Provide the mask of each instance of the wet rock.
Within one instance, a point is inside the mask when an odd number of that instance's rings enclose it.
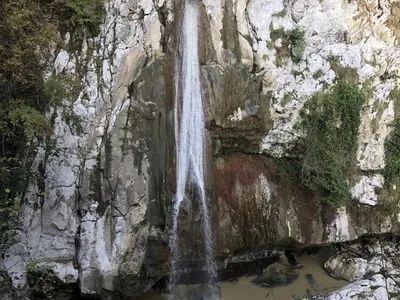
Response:
[[[292,251],[285,251],[284,253],[288,261],[291,265],[293,268],[297,269],[303,267],[303,265],[297,262],[297,261],[293,255]]]
[[[274,263],[265,269],[262,274],[253,280],[252,283],[263,287],[270,288],[289,284],[295,280],[299,275],[297,271],[291,267],[280,263]]]

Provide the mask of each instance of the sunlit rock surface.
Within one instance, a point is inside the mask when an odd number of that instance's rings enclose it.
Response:
[[[397,299],[400,290],[397,283],[398,277],[397,272],[396,274],[391,274],[391,277],[387,278],[381,275],[375,275],[369,279],[360,280],[348,285],[345,287],[335,292],[324,297],[324,299],[335,300],[356,299],[358,300],[365,299],[369,300],[378,299],[386,300],[391,299]]]

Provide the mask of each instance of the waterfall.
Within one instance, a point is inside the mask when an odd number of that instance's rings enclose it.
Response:
[[[171,252],[171,279],[170,284],[174,285],[177,279],[179,252],[178,219],[180,207],[185,198],[185,193],[188,182],[196,185],[200,202],[203,225],[205,245],[205,265],[208,276],[207,281],[211,283],[216,276],[216,269],[213,256],[211,227],[207,205],[207,200],[205,188],[205,177],[204,168],[205,156],[204,151],[205,147],[204,120],[203,101],[202,103],[200,70],[198,42],[198,18],[199,18],[197,1],[193,0],[185,0],[185,6],[182,27],[181,39],[181,46],[182,56],[176,66],[176,81],[175,90],[176,94],[175,105],[175,129],[177,153],[177,187],[173,210],[172,231],[170,244]],[[180,123],[178,114],[179,100],[181,95],[181,110]]]

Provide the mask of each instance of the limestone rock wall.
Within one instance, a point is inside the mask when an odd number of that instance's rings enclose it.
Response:
[[[323,243],[354,239],[365,233],[376,233],[390,231],[397,231],[398,217],[390,212],[382,211],[381,192],[384,185],[383,170],[385,166],[384,142],[391,132],[395,113],[395,102],[389,95],[398,85],[399,61],[398,35],[393,20],[398,2],[324,1],[237,1],[233,7],[240,49],[225,49],[218,34],[212,35],[215,49],[220,49],[221,64],[226,63],[227,52],[239,52],[241,61],[261,83],[257,96],[250,99],[261,99],[257,106],[262,126],[251,124],[255,109],[250,108],[249,98],[233,110],[227,106],[226,118],[221,123],[223,128],[235,128],[249,139],[255,136],[245,129],[262,128],[258,148],[248,147],[239,151],[250,155],[239,157],[219,149],[226,139],[217,137],[214,150],[218,152],[214,163],[216,196],[219,209],[220,230],[224,236],[218,243],[226,251],[230,250],[229,243],[251,246],[276,241],[287,236],[304,243]],[[290,156],[303,134],[297,127],[300,111],[311,96],[333,85],[340,74],[336,70],[332,56],[340,66],[354,70],[353,78],[365,92],[369,89],[368,101],[363,105],[357,143],[357,174],[349,184],[353,200],[349,206],[336,208],[318,207],[318,200],[297,186],[293,187],[282,181],[281,166],[261,157],[254,163],[254,155],[261,154],[275,158]],[[288,55],[282,57],[283,40],[272,38],[275,30],[292,30],[299,27],[305,30],[305,49],[299,62]],[[210,15],[220,15],[222,5],[207,2],[206,7]],[[212,31],[219,31],[224,24],[222,18],[210,18]],[[231,150],[245,143],[239,139],[241,134],[233,133],[235,146],[227,145]],[[240,233],[244,225],[247,234]],[[267,114],[261,108],[267,106]],[[395,205],[391,208],[395,211],[399,208]],[[255,239],[250,244],[246,239]],[[278,193],[280,188],[286,193]],[[277,204],[274,208],[274,198]]]
[[[365,233],[396,231],[397,214],[387,215],[379,210],[380,196],[377,191],[385,185],[382,173],[385,163],[384,142],[390,133],[395,114],[395,104],[389,96],[396,86],[400,68],[398,1],[274,0],[201,0],[200,55],[206,114],[209,198],[212,206],[217,255],[227,256],[238,250],[275,245],[288,246],[294,243],[318,244],[354,239]],[[30,269],[49,270],[64,283],[78,283],[83,294],[135,296],[141,294],[168,272],[168,237],[170,221],[170,205],[174,192],[175,177],[173,112],[175,63],[179,61],[179,38],[183,1],[161,0],[110,0],[105,2],[106,18],[98,37],[84,40],[78,52],[62,49],[55,52],[54,71],[61,74],[80,74],[83,88],[67,112],[79,119],[79,129],[71,123],[63,108],[55,108],[49,115],[54,124],[54,134],[38,151],[32,169],[36,175],[24,197],[25,204],[19,228],[19,241],[8,250],[2,263],[17,288],[26,285],[26,271]],[[358,177],[350,188],[354,202],[350,207],[328,208],[317,206],[318,198],[295,181],[285,182],[282,167],[275,161],[289,155],[302,135],[296,126],[301,108],[312,95],[334,84],[337,75],[330,57],[336,57],[336,64],[356,70],[359,84],[372,90],[369,99],[363,106],[357,144]],[[284,40],[271,38],[274,30],[290,30],[304,28],[305,51],[297,59],[282,52]],[[198,255],[189,245],[202,238],[194,233],[202,223],[195,206],[188,203],[182,218],[183,243],[187,245],[185,255]],[[66,34],[66,43],[74,38],[74,34]]]
[[[54,68],[58,74],[74,74],[82,69],[82,90],[68,113],[79,119],[80,130],[70,124],[63,108],[55,108],[50,114],[54,124],[54,135],[39,150],[32,169],[41,176],[41,180],[33,181],[24,197],[26,201],[19,229],[19,242],[8,250],[3,265],[12,279],[14,286],[22,288],[26,283],[26,272],[31,269],[50,270],[57,278],[66,283],[78,283],[83,294],[103,294],[107,291],[133,296],[138,295],[151,286],[160,275],[151,280],[152,267],[146,267],[144,262],[148,254],[156,263],[160,255],[166,256],[168,251],[158,251],[156,247],[165,247],[168,242],[160,229],[166,227],[165,208],[167,201],[165,182],[171,113],[166,86],[172,83],[170,76],[173,69],[166,61],[164,40],[167,36],[166,29],[173,21],[172,2],[134,1],[105,1],[106,17],[99,36],[92,39],[84,39],[80,49],[72,54],[65,49],[55,52]],[[75,36],[67,33],[66,44]],[[153,243],[151,253],[146,249]]]

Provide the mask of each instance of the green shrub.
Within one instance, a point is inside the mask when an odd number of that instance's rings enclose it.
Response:
[[[102,22],[103,22],[105,10],[104,9],[104,0],[64,0],[60,1],[55,1],[54,9],[55,8],[59,7],[57,14],[60,18],[61,24],[65,26],[71,30],[79,28],[86,28],[89,30],[89,34],[92,36],[99,34],[99,28]],[[60,7],[57,2],[61,4]]]
[[[390,95],[391,100],[394,101],[395,111],[395,119],[392,125],[393,127],[392,131],[385,141],[385,164],[384,175],[386,184],[393,184],[400,176],[400,113],[400,93],[399,89],[395,88]]]
[[[277,13],[273,14],[273,16],[284,18],[287,14],[287,10],[285,7],[284,9]]]
[[[313,74],[313,78],[316,79],[318,79],[322,77],[323,75],[324,77],[324,72],[322,70],[318,70],[317,72]]]
[[[291,93],[285,93],[280,103],[281,106],[284,107],[288,104],[293,100],[293,94]]]
[[[288,32],[288,39],[291,50],[291,56],[293,61],[297,63],[300,62],[301,59],[305,49],[305,32],[302,28],[297,27],[296,28]]]
[[[286,31],[282,28],[272,29],[270,35],[271,40],[273,43],[280,38],[282,41],[282,47],[275,47],[277,52],[277,60],[282,61],[286,57],[291,57],[293,62],[298,63],[301,61],[305,48],[305,30],[299,27],[294,28],[294,29]],[[269,46],[272,47],[272,45]]]
[[[71,102],[71,103],[77,99],[82,89],[80,78],[78,76],[74,77],[69,74],[52,74],[48,79],[45,84],[44,88],[44,92],[50,104],[55,106],[59,106],[63,104],[63,101]]]
[[[302,142],[301,180],[303,184],[313,191],[319,193],[324,201],[330,204],[344,204],[349,198],[348,178],[355,165],[356,160],[355,155],[358,130],[360,123],[360,115],[365,96],[357,85],[348,85],[339,83],[328,90],[315,94],[305,105],[301,112],[301,121],[299,125],[304,132],[305,136]]]
[[[340,64],[340,58],[337,56],[330,56],[328,60],[330,63],[331,69],[335,72],[336,78],[336,82],[341,84],[348,85],[357,85],[359,82],[359,78],[358,74],[357,69],[348,67],[345,67]]]
[[[71,40],[77,42],[75,36],[91,36],[99,34],[99,27],[104,17],[104,0],[1,0],[0,5],[0,144],[0,220],[7,220],[0,223],[0,248],[8,244],[7,239],[11,242],[11,223],[17,220],[14,215],[18,210],[18,205],[13,200],[17,194],[23,194],[30,176],[30,165],[38,144],[51,133],[51,123],[44,117],[51,107],[61,104],[70,107],[66,102],[75,100],[81,89],[78,78],[71,78],[63,74],[51,76],[47,83],[43,78],[44,72],[49,70],[52,64],[51,51],[62,45],[61,35],[67,31],[71,33]]]

